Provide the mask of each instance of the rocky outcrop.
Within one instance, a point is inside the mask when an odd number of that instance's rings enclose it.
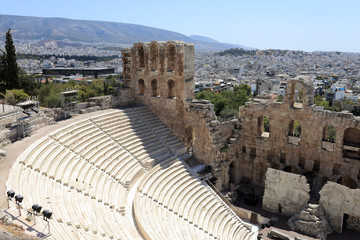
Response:
[[[312,204],[310,203],[303,206],[301,210],[289,219],[288,224],[291,230],[299,232],[303,234],[323,240],[325,240],[328,234],[332,233],[332,230],[325,216],[322,206],[319,204]]]
[[[3,210],[0,210],[0,222],[6,225],[11,225],[12,223],[12,217]]]

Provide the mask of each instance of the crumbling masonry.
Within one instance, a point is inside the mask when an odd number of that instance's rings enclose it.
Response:
[[[137,43],[131,48],[122,51],[124,83],[125,87],[120,93],[119,102],[127,103],[122,105],[139,104],[148,106],[173,132],[178,138],[185,142],[189,149],[200,162],[212,167],[213,174],[216,179],[216,187],[221,190],[227,188],[232,184],[236,185],[245,179],[260,187],[265,187],[265,174],[268,168],[281,170],[306,176],[310,189],[310,197],[315,200],[326,201],[323,195],[330,186],[320,192],[327,180],[343,188],[357,189],[360,183],[360,119],[347,112],[330,112],[313,104],[313,82],[304,76],[289,80],[284,101],[265,103],[255,101],[246,103],[240,110],[238,119],[222,122],[218,121],[213,110],[213,105],[206,101],[194,100],[194,45],[178,41]],[[327,216],[331,216],[330,223],[335,231],[341,231],[342,227],[338,220],[345,214],[355,218],[360,218],[360,211],[347,212],[350,207],[333,214],[327,206],[342,205],[342,201],[328,203],[324,208]],[[354,199],[359,199],[359,190],[352,192]],[[264,118],[270,123],[267,131],[264,127]],[[358,200],[353,200],[354,204],[360,205]]]

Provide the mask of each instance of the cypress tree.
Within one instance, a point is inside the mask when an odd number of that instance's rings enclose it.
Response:
[[[5,52],[3,52],[0,48],[0,99],[5,92],[6,92],[5,77]]]
[[[6,86],[6,89],[19,89],[20,87],[18,73],[19,75],[19,69],[16,60],[16,52],[11,33],[10,34],[10,29],[6,32],[6,36],[5,49],[6,50],[4,58],[4,78]]]

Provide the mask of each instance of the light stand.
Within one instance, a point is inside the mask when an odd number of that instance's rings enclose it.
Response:
[[[14,199],[15,193],[13,190],[9,190],[8,192],[7,190],[7,198],[8,210],[10,207],[10,202],[12,199],[13,197]]]
[[[36,225],[36,215],[37,217],[39,212],[40,214],[42,207],[40,205],[36,204],[32,206],[33,213],[34,217],[34,225]]]
[[[48,224],[48,231],[50,235],[50,224],[49,219],[51,218],[52,214],[52,212],[48,210],[44,210],[43,213],[43,218]]]
[[[22,196],[19,194],[15,196],[15,200],[19,210],[19,216],[21,216],[21,204],[23,200],[23,196]]]

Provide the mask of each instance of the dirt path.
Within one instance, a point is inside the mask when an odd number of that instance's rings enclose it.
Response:
[[[37,130],[37,132],[31,136],[10,144],[3,148],[7,153],[6,158],[0,161],[0,209],[7,207],[6,202],[6,182],[8,178],[10,169],[13,164],[19,155],[29,146],[38,139],[48,134],[57,129],[76,122],[95,116],[99,115],[116,110],[117,109],[106,109],[108,110],[103,110],[85,114],[75,116],[69,119],[57,122],[53,125],[49,125]]]

